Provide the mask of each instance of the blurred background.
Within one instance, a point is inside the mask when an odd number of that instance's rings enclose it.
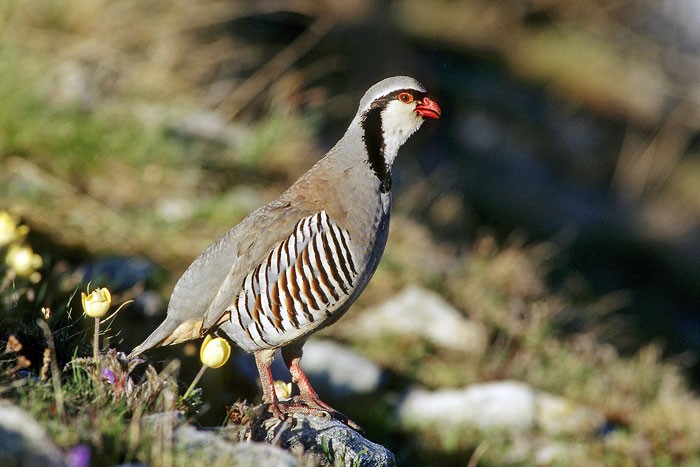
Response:
[[[632,465],[697,462],[700,443],[691,419],[700,412],[695,393],[700,381],[700,81],[700,2],[687,0],[495,0],[159,1],[54,0],[0,4],[0,206],[30,225],[32,246],[44,257],[45,277],[59,278],[63,293],[99,281],[135,303],[120,313],[112,327],[111,346],[127,352],[161,322],[173,284],[195,256],[254,209],[275,198],[341,137],[365,89],[385,77],[404,73],[420,80],[444,111],[441,120],[428,122],[404,147],[394,167],[394,217],[386,255],[371,285],[349,314],[321,338],[357,351],[383,371],[382,387],[368,394],[333,401],[366,428],[368,437],[394,451],[400,464],[450,464],[480,457],[485,464],[537,462],[545,440],[587,459],[609,463],[632,458]],[[603,414],[595,429],[551,434],[537,427],[523,435],[489,435],[466,424],[448,433],[406,418],[400,411],[408,387],[436,391],[513,379]],[[482,326],[484,340],[467,352],[394,330],[371,339],[352,332],[407,286],[438,295],[466,321]],[[241,354],[236,369],[206,376],[199,424],[220,424],[227,407],[238,397],[259,398],[250,357]],[[182,380],[189,382],[199,366],[196,344],[152,352],[154,362],[183,358]],[[62,296],[50,290],[41,297]]]

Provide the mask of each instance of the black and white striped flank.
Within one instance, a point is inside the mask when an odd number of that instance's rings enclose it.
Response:
[[[246,276],[242,284],[242,290],[234,301],[231,310],[231,325],[245,332],[238,337],[247,337],[252,347],[260,349],[276,347],[289,341],[289,335],[301,334],[301,330],[318,321],[329,317],[352,293],[358,274],[356,262],[348,233],[330,220],[324,210],[302,219],[295,226],[291,235],[276,245],[256,268]]]

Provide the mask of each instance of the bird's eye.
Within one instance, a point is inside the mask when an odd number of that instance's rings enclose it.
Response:
[[[400,101],[407,104],[413,102],[414,98],[413,95],[407,92],[401,92],[397,97]]]

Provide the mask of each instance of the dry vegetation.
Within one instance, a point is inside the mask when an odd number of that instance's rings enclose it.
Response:
[[[190,259],[212,239],[281,190],[322,152],[315,140],[315,115],[325,90],[307,85],[331,69],[322,60],[300,71],[291,65],[326,33],[334,20],[327,10],[313,10],[304,2],[285,3],[285,8],[311,17],[313,27],[291,46],[275,48],[241,41],[226,33],[226,23],[240,17],[282,9],[282,2],[191,2],[52,0],[37,6],[27,0],[0,3],[0,207],[20,217],[33,229],[28,240],[43,257],[40,282],[13,276],[9,268],[0,264],[0,340],[4,347],[11,334],[19,337],[23,349],[11,348],[0,355],[0,396],[25,408],[44,424],[59,448],[89,445],[97,466],[137,460],[156,466],[173,461],[164,438],[137,429],[142,415],[163,410],[197,411],[198,402],[179,400],[177,373],[148,366],[135,376],[131,362],[113,350],[104,350],[96,361],[90,358],[89,338],[75,293],[85,287],[73,261],[107,253],[146,256],[163,268],[162,295]],[[377,302],[411,282],[435,289],[469,317],[489,327],[489,349],[469,360],[420,342],[350,342],[404,381],[432,388],[464,386],[476,382],[514,378],[604,413],[608,431],[582,436],[571,434],[558,441],[572,447],[568,465],[700,465],[700,401],[685,383],[680,365],[662,360],[660,345],[648,344],[625,356],[609,343],[627,325],[610,315],[624,300],[624,294],[586,298],[565,287],[554,291],[547,282],[551,259],[558,253],[553,246],[512,241],[501,246],[487,234],[464,251],[450,243],[438,243],[429,230],[406,217],[396,216],[385,260],[357,308]],[[506,433],[456,433],[447,441],[432,434],[401,431],[390,418],[389,395],[381,394],[371,408],[377,425],[368,428],[397,452],[397,459],[452,463],[467,460],[477,448],[483,466],[507,463],[509,450],[523,441]],[[662,163],[645,180],[628,180],[633,172],[622,159],[618,180],[634,197],[660,177],[678,181],[667,185],[675,200],[688,200],[697,215],[697,170],[692,161]],[[621,109],[633,109],[646,124],[659,116],[657,94],[624,90],[611,100]],[[529,63],[511,62],[525,77],[548,68],[544,55]],[[216,133],[206,133],[188,124],[194,117],[214,119]],[[57,351],[43,355],[49,341],[36,320],[45,320],[51,328]],[[493,50],[483,42],[495,22],[483,22],[481,35],[473,39],[482,50]],[[678,152],[688,140],[662,139],[658,141]],[[141,283],[115,299],[123,302],[141,291]],[[533,453],[545,433],[527,435]],[[591,89],[555,89],[583,98]],[[407,18],[420,2],[400,2]],[[567,41],[559,58],[578,54]],[[531,48],[546,39],[541,35],[527,35]],[[627,66],[611,60],[597,63],[619,69]],[[117,340],[120,330],[108,328],[105,335]],[[418,199],[422,195],[418,187],[405,198]],[[473,13],[481,15],[484,6],[475,1]],[[444,205],[449,216],[461,212]],[[432,37],[433,31],[412,31]]]

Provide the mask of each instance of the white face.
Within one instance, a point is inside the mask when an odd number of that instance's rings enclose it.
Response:
[[[391,165],[399,149],[415,131],[419,129],[425,119],[415,111],[418,102],[412,100],[409,102],[403,102],[396,98],[388,103],[382,113],[382,123],[385,146],[385,162],[389,165]]]

